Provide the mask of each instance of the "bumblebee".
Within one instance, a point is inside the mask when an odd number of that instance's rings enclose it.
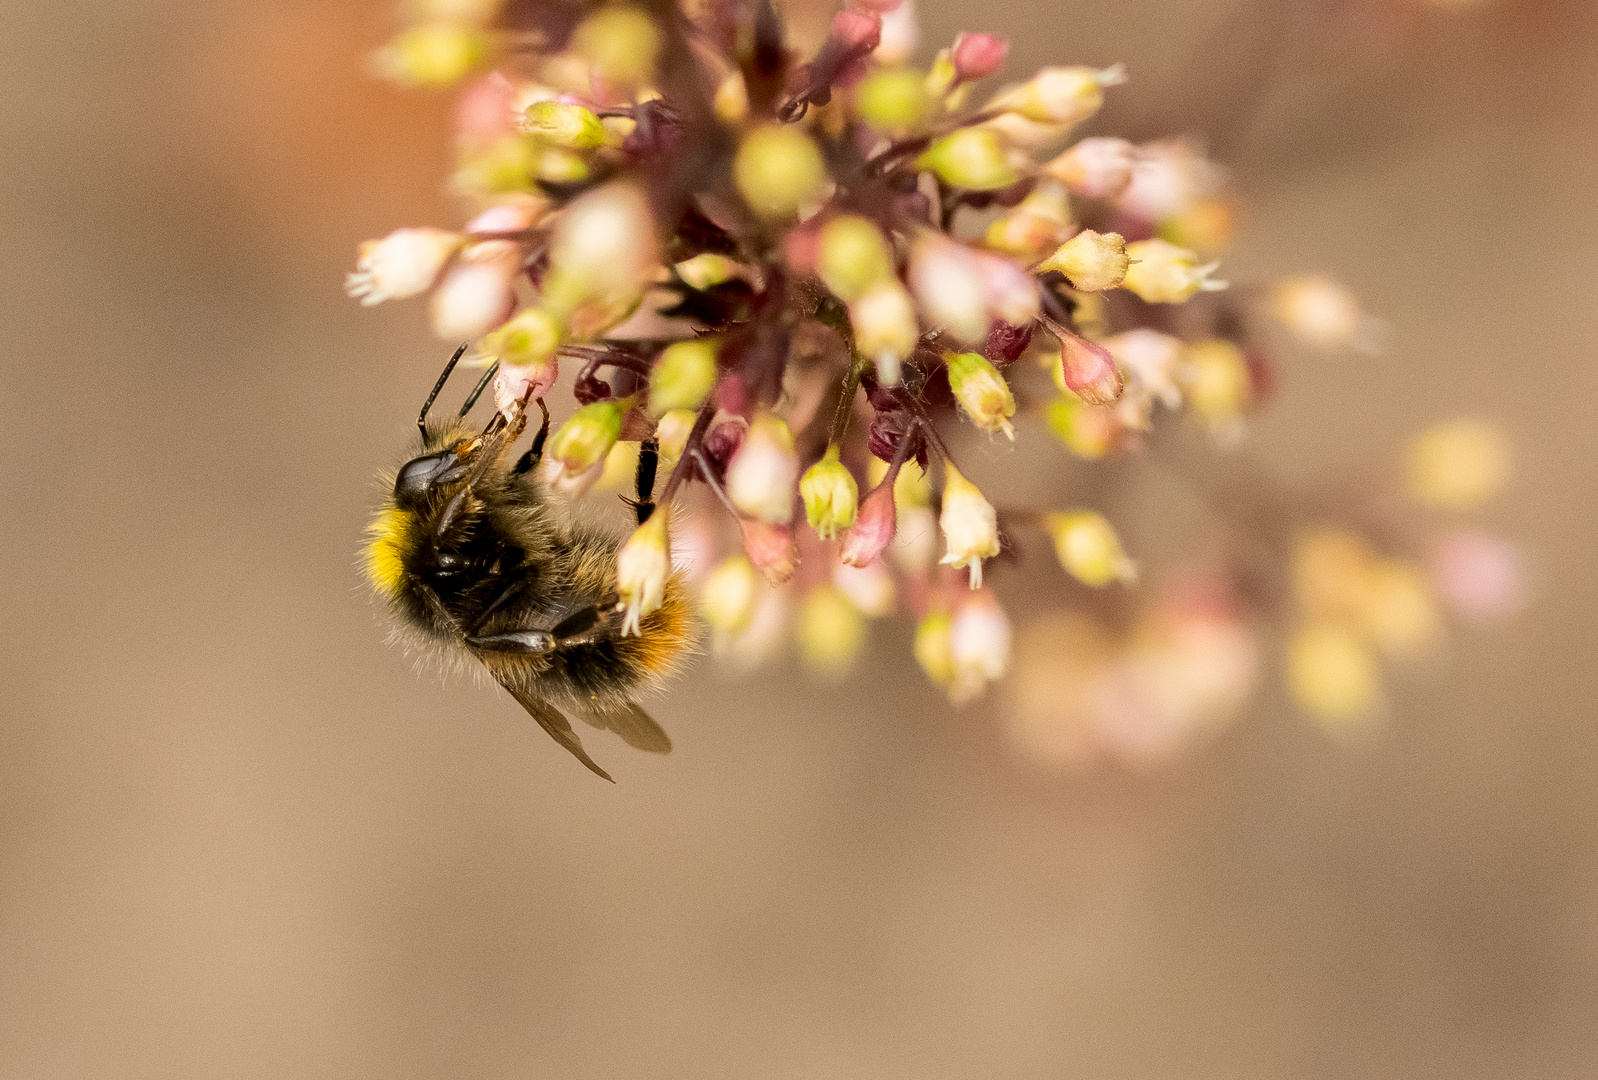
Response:
[[[661,607],[643,618],[638,634],[624,637],[616,571],[617,539],[573,521],[549,500],[536,470],[549,429],[549,413],[541,398],[534,399],[544,417],[529,449],[515,459],[511,451],[527,424],[529,401],[495,415],[481,431],[468,428],[463,419],[495,372],[490,368],[452,423],[428,424],[428,413],[464,350],[464,345],[450,360],[418,416],[419,450],[391,477],[391,489],[371,524],[364,559],[368,579],[393,611],[401,637],[450,659],[478,662],[558,742],[598,776],[612,779],[587,753],[565,714],[570,713],[642,750],[663,753],[672,748],[667,734],[635,700],[677,672],[692,649],[693,621],[684,586],[675,574],[668,582]],[[647,440],[639,453],[636,507],[640,524],[653,512],[652,491],[659,448]]]

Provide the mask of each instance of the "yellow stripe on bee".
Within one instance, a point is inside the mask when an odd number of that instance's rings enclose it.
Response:
[[[395,597],[400,591],[405,576],[404,559],[410,550],[415,522],[415,514],[395,507],[386,507],[376,515],[367,530],[370,540],[364,552],[365,569],[368,578],[379,592],[388,597]]]

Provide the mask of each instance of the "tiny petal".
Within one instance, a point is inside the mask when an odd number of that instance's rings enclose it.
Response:
[[[1474,530],[1456,530],[1443,535],[1429,554],[1429,575],[1440,597],[1450,610],[1461,617],[1476,622],[1500,621],[1521,611],[1528,604],[1529,590],[1523,556],[1516,546],[1492,534]]]
[[[1215,434],[1229,437],[1238,430],[1242,418],[1252,403],[1252,380],[1247,359],[1237,345],[1224,339],[1207,339],[1189,345],[1185,350],[1183,366],[1186,395],[1195,415]]]
[[[578,25],[571,37],[572,49],[591,62],[594,77],[601,82],[620,88],[630,88],[648,84],[653,78],[660,44],[660,34],[653,20],[639,8],[612,4],[601,8]]]
[[[1379,671],[1375,657],[1353,632],[1336,623],[1321,623],[1303,627],[1290,638],[1288,649],[1288,686],[1298,703],[1324,724],[1340,728],[1366,717],[1379,702],[1381,689]]]
[[[595,113],[583,106],[551,100],[535,102],[525,110],[520,125],[521,130],[550,144],[568,149],[587,150],[604,146],[612,140],[611,135]]]
[[[558,320],[548,312],[540,308],[526,308],[496,330],[484,337],[481,343],[483,352],[496,357],[508,365],[523,366],[547,366],[552,364],[557,350],[563,341],[564,331]]]
[[[502,363],[495,378],[494,394],[497,411],[508,416],[527,401],[545,396],[552,388],[558,376],[558,362],[553,356],[543,363],[524,366]]]

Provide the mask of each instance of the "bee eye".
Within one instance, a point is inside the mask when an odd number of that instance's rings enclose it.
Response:
[[[405,464],[397,475],[394,488],[394,498],[400,505],[414,505],[422,500],[431,488],[452,472],[457,459],[454,451],[442,451],[437,453],[416,458]]]

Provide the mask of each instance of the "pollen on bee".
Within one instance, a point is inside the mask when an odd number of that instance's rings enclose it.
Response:
[[[404,576],[404,559],[410,548],[412,531],[415,526],[415,515],[408,511],[391,506],[380,510],[366,530],[370,539],[364,553],[364,560],[367,577],[378,591],[387,597],[393,597],[399,593]]]

